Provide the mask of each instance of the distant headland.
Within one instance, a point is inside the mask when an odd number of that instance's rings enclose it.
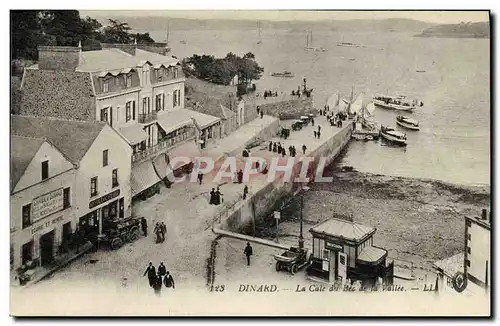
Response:
[[[454,24],[440,25],[428,28],[424,30],[421,34],[415,35],[417,37],[429,37],[452,38],[490,38],[490,27],[489,22],[465,23],[463,22],[459,24]]]

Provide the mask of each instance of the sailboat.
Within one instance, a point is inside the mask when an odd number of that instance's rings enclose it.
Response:
[[[312,31],[308,31],[308,32],[306,35],[306,45],[305,50],[308,51],[321,52],[325,52],[328,50],[321,47],[314,47],[313,44]]]
[[[261,38],[261,23],[259,20],[258,25],[258,40],[257,44],[261,44],[262,43]]]
[[[337,46],[344,47],[360,47],[363,45],[356,44],[349,42],[344,42],[343,37],[342,35],[340,42],[337,43]]]
[[[170,29],[170,25],[169,22],[167,26],[166,41],[166,51],[167,53],[171,51],[171,48],[169,46],[169,39]]]
[[[353,132],[355,139],[371,140],[378,139],[380,131],[380,124],[373,119],[374,116],[375,106],[372,102],[367,105],[365,99],[365,94],[361,93],[356,100],[351,106],[350,113],[357,115],[356,118],[355,128]]]

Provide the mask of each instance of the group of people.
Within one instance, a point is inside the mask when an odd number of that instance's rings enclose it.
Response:
[[[320,139],[321,131],[321,126],[318,125],[318,127],[317,131],[313,131],[314,137],[315,138]]]
[[[282,155],[283,157],[286,156],[286,150],[284,146],[283,147],[279,141],[278,143],[270,141],[269,143],[268,150]],[[297,153],[296,147],[292,145],[288,147],[289,154],[291,157],[295,157]],[[302,147],[303,154],[305,154],[307,148],[305,144],[303,144]]]
[[[163,243],[165,240],[165,236],[167,232],[167,229],[165,224],[163,223],[165,222],[157,222],[153,231],[156,236],[156,243]]]
[[[322,115],[326,116],[328,114],[326,113],[330,111],[329,105],[325,105],[324,108],[319,110],[319,114]]]
[[[212,205],[220,205],[223,201],[223,196],[221,192],[219,187],[218,186],[216,191],[213,187],[210,193],[210,199],[209,204]]]
[[[278,92],[276,91],[265,90],[264,93],[264,99],[266,99],[268,97],[276,97],[278,96]]]
[[[149,264],[146,269],[143,276],[147,275],[150,287],[154,289],[155,294],[159,296],[161,293],[162,286],[165,285],[166,288],[175,288],[175,283],[173,278],[169,271],[166,270],[166,267],[163,262],[159,264],[157,271],[151,261]]]

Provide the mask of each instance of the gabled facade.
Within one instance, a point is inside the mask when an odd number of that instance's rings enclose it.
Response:
[[[131,215],[131,189],[130,184],[131,160],[122,158],[132,156],[132,150],[123,137],[107,124],[102,122],[90,122],[12,115],[11,120],[12,155],[11,168],[11,240],[13,251],[13,264],[15,268],[31,260],[40,265],[51,264],[64,250],[71,237],[77,230],[85,239],[95,242],[98,234],[102,233],[103,220],[125,218]]]
[[[75,210],[73,205],[75,201],[75,182],[76,170],[74,165],[50,142],[42,138],[21,137],[13,135],[11,139],[11,175],[10,218],[11,268],[15,269],[31,261],[35,261],[39,264],[50,264],[59,253],[59,246],[69,231],[75,215]]]

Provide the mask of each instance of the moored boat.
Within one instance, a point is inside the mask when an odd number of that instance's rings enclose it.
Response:
[[[274,77],[285,77],[290,78],[294,77],[294,74],[292,72],[286,71],[282,71],[284,72],[275,72],[271,74]]]
[[[380,95],[375,95],[373,98],[374,105],[379,107],[396,110],[401,111],[406,111],[411,112],[419,107],[423,107],[423,102],[416,100],[409,100],[406,96],[398,95],[400,96]]]
[[[396,119],[396,122],[398,125],[411,130],[420,130],[419,122],[417,120],[409,118],[409,117],[399,115]]]
[[[395,130],[395,128],[382,126],[380,132],[381,137],[393,143],[401,145],[406,146],[406,134],[403,133]]]

